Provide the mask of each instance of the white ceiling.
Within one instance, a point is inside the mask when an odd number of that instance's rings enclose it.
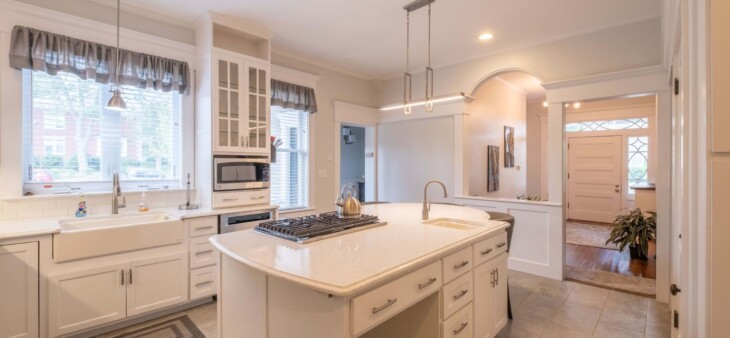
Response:
[[[122,0],[122,8],[135,13],[157,18],[161,16],[188,27],[209,9],[271,30],[275,34],[272,42],[274,52],[307,60],[366,78],[384,79],[399,76],[405,68],[405,25],[406,13],[401,7],[412,0],[309,0],[305,1],[263,0],[236,1],[232,0],[156,0]],[[433,4],[432,19],[432,64],[437,67],[473,59],[499,51],[565,38],[660,16],[661,0],[438,0]],[[426,51],[426,8],[411,13],[411,72],[419,72],[425,67]],[[488,42],[477,41],[477,36],[484,32],[494,33],[495,38]],[[106,0],[90,0],[115,6],[115,2]]]

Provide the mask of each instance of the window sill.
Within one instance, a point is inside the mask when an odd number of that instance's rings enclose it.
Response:
[[[0,200],[20,200],[45,199],[71,197],[78,197],[82,195],[89,197],[90,196],[111,196],[111,191],[96,191],[92,192],[82,192],[38,194],[30,196],[12,196],[0,197]],[[182,188],[170,188],[168,189],[155,189],[151,190],[141,189],[122,190],[122,195],[129,194],[139,194],[144,193],[148,195],[151,194],[171,192],[184,192],[188,189]],[[195,189],[191,187],[191,192],[194,193]]]

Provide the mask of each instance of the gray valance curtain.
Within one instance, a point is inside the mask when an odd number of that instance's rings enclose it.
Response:
[[[313,89],[308,87],[271,79],[271,105],[291,109],[301,110],[310,113],[315,113],[317,109],[315,94]]]
[[[114,47],[20,26],[15,26],[12,33],[9,57],[11,67],[18,69],[28,69],[45,72],[52,75],[56,75],[60,71],[72,73],[84,79],[93,79],[99,83],[113,83],[116,75],[116,48]],[[120,53],[120,67],[119,81],[121,85],[129,85],[144,89],[151,88],[167,92],[173,90],[183,94],[190,94],[190,72],[188,63],[122,49]]]

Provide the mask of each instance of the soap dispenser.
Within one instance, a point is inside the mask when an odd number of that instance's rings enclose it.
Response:
[[[145,192],[142,192],[138,209],[139,212],[144,212],[149,211],[149,209],[148,204],[146,200],[146,196]]]

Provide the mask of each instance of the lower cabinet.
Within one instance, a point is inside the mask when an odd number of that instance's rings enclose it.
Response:
[[[508,320],[507,271],[507,253],[503,253],[495,258],[478,266],[474,270],[474,338],[487,338],[496,336],[507,323]]]
[[[177,255],[102,267],[57,275],[49,277],[49,334],[53,337],[82,330],[187,301],[187,254]]]
[[[15,338],[38,337],[39,333],[38,302],[38,242],[4,245],[0,245],[0,338],[14,337]]]

